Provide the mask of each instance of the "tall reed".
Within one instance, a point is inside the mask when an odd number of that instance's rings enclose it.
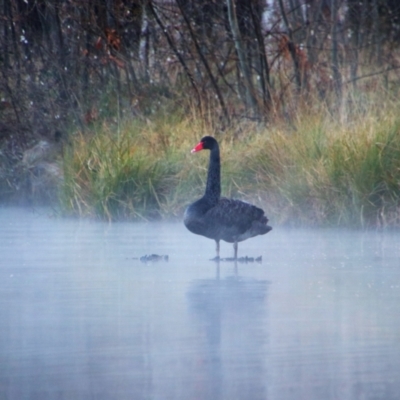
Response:
[[[360,114],[354,115],[350,122],[335,120],[326,115],[304,115],[296,122],[291,130],[274,127],[264,135],[258,137],[248,154],[246,164],[254,173],[251,185],[257,188],[281,222],[326,225],[377,226],[400,225],[400,119],[393,108],[385,111],[375,109],[364,115]]]
[[[189,151],[203,135],[212,134],[220,141],[222,152],[222,178],[223,194],[250,200],[264,207],[271,220],[276,224],[371,226],[400,226],[400,118],[397,114],[398,102],[388,101],[378,106],[362,103],[362,107],[344,111],[336,119],[324,108],[302,110],[288,123],[282,120],[271,122],[266,128],[254,125],[236,126],[219,133],[213,123],[192,113],[169,113],[157,115],[151,120],[127,121],[120,126],[104,124],[89,134],[74,134],[72,147],[66,152],[64,161],[65,177],[62,200],[64,208],[75,214],[95,216],[111,219],[130,218],[180,217],[187,203],[202,195],[205,185],[208,156],[205,151],[192,156]]]

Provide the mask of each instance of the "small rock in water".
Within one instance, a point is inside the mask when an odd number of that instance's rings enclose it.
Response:
[[[141,257],[140,256],[140,261],[145,263],[149,262],[158,261],[164,261],[168,262],[169,258],[169,256],[167,255],[162,255],[153,254],[149,255],[145,255]]]

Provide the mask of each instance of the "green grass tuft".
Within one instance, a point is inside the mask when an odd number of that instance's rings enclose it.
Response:
[[[367,226],[400,226],[400,119],[397,114],[397,103],[388,101],[378,108],[373,104],[363,104],[362,110],[353,109],[335,120],[325,109],[303,111],[289,124],[277,120],[265,128],[247,124],[240,129],[233,127],[217,133],[213,123],[193,114],[161,113],[150,120],[127,121],[119,126],[103,124],[90,134],[75,134],[71,148],[65,152],[64,163],[65,177],[62,200],[64,208],[74,214],[112,219],[133,218],[181,217],[186,205],[203,194],[208,162],[208,152],[191,155],[190,150],[205,133],[216,136],[220,142],[222,154],[222,180],[223,194],[254,202],[264,208],[273,225],[282,224]]]

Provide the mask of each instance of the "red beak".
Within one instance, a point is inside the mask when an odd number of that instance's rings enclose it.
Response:
[[[204,143],[200,142],[191,150],[191,153],[197,152],[203,150],[203,144]]]

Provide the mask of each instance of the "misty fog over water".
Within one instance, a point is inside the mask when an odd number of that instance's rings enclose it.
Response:
[[[239,256],[262,257],[262,263],[211,262],[216,253],[214,241],[189,233],[181,222],[122,222],[116,223],[60,218],[48,210],[1,208],[0,214],[0,399],[14,400],[27,399],[267,399],[271,400],[398,399],[400,391],[400,232],[333,229],[288,229],[277,226],[267,235],[253,238],[239,244]],[[168,260],[143,263],[139,257],[152,254],[168,255]],[[221,241],[221,257],[230,257],[233,253],[232,245]]]

